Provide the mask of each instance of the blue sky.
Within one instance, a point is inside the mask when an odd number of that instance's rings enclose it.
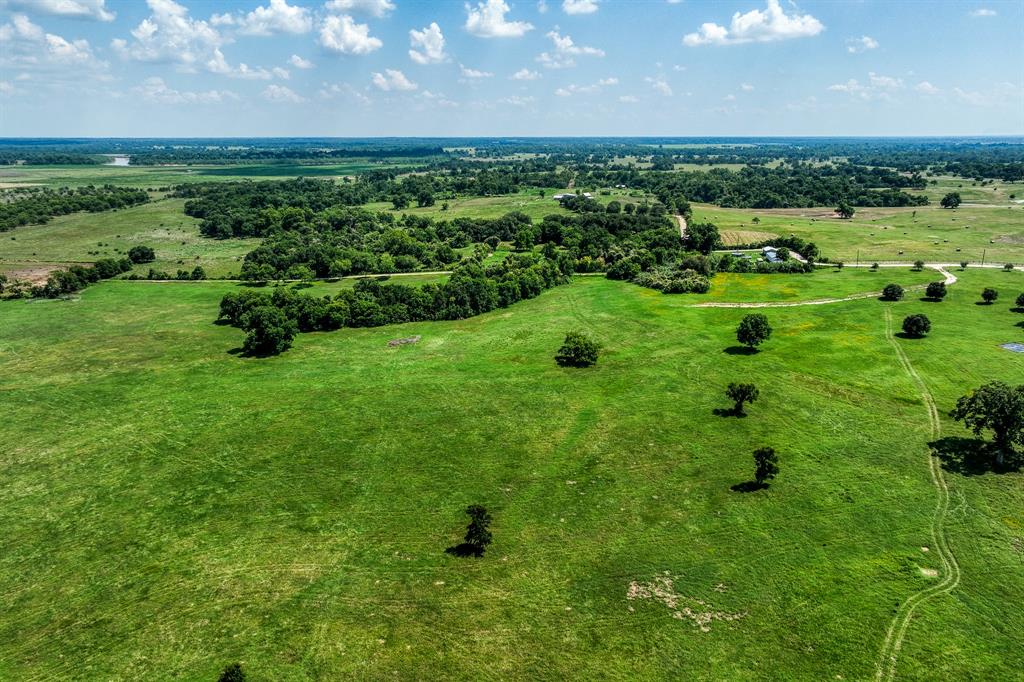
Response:
[[[472,0],[468,2],[409,0],[253,0],[232,2],[185,0],[0,0],[0,136],[148,136],[799,135],[991,135],[1024,133],[1024,1],[916,2],[744,0]]]

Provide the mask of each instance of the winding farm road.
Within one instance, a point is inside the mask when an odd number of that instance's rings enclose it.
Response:
[[[823,305],[877,297],[881,295],[881,291],[873,291],[837,298],[818,299],[805,301],[789,302],[740,302],[736,303],[722,302],[710,302],[694,304],[687,307],[700,308],[782,308],[815,305]],[[957,277],[946,270],[944,265],[932,265],[927,267],[935,270],[944,276],[944,282],[947,286],[953,284],[957,281]],[[917,285],[906,288],[909,291],[924,289],[926,285]],[[899,264],[903,267],[909,267],[913,264]]]
[[[676,214],[674,216],[678,223],[680,233],[680,237],[682,240],[686,239],[687,222],[684,216]]]

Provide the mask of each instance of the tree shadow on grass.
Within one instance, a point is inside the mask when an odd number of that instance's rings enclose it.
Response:
[[[927,443],[941,462],[944,470],[966,476],[972,476],[993,473],[1001,474],[1019,471],[1021,467],[1020,457],[1008,457],[1002,465],[997,465],[993,445],[981,439],[949,436]]]
[[[463,542],[456,545],[451,546],[445,549],[445,553],[455,556],[464,558],[467,557],[482,557],[485,551],[479,546],[467,542]]]
[[[770,484],[762,483],[758,483],[755,481],[746,481],[744,482],[735,484],[729,488],[734,492],[745,493],[754,492],[768,488]]]
[[[994,304],[994,302],[981,300],[983,301],[976,301],[974,304],[977,306],[990,306]]]
[[[1017,313],[1024,313],[1024,307],[1012,307],[1014,308],[1010,308],[1010,312]]]
[[[908,340],[918,340],[922,339],[926,337],[926,335],[914,335],[906,333],[901,331],[894,334],[898,338]]]
[[[747,418],[747,412],[739,412],[734,408],[714,408],[712,412],[715,416],[726,417]]]
[[[739,355],[748,356],[755,355],[760,352],[757,348],[752,348],[745,346],[731,346],[724,349],[723,352],[730,355]]]
[[[945,299],[939,298],[934,298],[925,296],[920,298],[919,297],[919,301],[927,303],[940,303]]]

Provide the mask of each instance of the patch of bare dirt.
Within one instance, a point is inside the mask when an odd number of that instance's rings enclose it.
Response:
[[[676,592],[673,578],[667,575],[656,576],[649,582],[630,581],[626,597],[629,601],[648,600],[660,602],[670,610],[672,617],[678,620],[688,619],[703,632],[709,632],[714,621],[736,621],[746,616],[748,612],[734,613],[718,610],[703,600]]]
[[[50,274],[55,271],[67,267],[64,265],[54,265],[38,264],[40,265],[7,267],[0,266],[0,271],[7,275],[8,279],[14,281],[23,281],[28,282],[33,285],[40,285],[45,284]]]
[[[416,343],[420,341],[421,337],[420,335],[416,335],[410,337],[395,339],[388,341],[388,347],[395,347],[408,344],[412,344]]]

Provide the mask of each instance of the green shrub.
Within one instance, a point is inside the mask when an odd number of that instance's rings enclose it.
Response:
[[[565,367],[585,367],[593,365],[597,362],[600,349],[600,345],[582,332],[572,331],[566,335],[564,342],[555,357],[557,365]]]

